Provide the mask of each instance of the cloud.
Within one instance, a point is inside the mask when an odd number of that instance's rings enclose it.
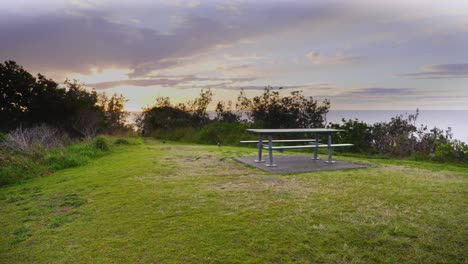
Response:
[[[326,6],[299,2],[293,5],[279,2],[268,6],[255,2],[243,4],[242,8],[250,11],[243,13],[223,12],[204,5],[197,6],[198,1],[194,1],[194,6],[187,2],[193,8],[170,10],[157,4],[143,4],[124,6],[130,10],[124,13],[124,7],[120,4],[115,7],[104,4],[85,8],[78,6],[69,6],[55,13],[39,14],[30,13],[21,15],[0,11],[0,60],[15,60],[26,67],[48,72],[58,72],[62,71],[88,74],[90,68],[133,68],[132,78],[141,78],[152,71],[169,68],[186,63],[187,59],[202,53],[247,39],[253,39],[273,32],[278,33],[304,21],[312,21],[330,14],[334,9],[330,6]],[[174,16],[182,17],[175,27],[169,24],[169,17]],[[136,16],[142,23],[125,23],[134,20]],[[127,13],[132,12],[132,17]],[[273,14],[275,19],[271,20]]]
[[[346,95],[366,95],[373,96],[378,95],[376,96],[382,95],[387,96],[396,95],[400,95],[404,94],[406,95],[411,94],[413,93],[413,89],[409,88],[386,88],[374,87],[371,87],[367,88],[363,88],[351,91],[346,92],[345,96]]]
[[[221,83],[219,84],[211,85],[193,86],[189,88],[210,88],[230,90],[242,90],[263,91],[266,87],[266,85],[235,85],[231,83]],[[330,84],[306,84],[302,85],[297,85],[275,86],[270,86],[272,90],[293,90],[298,91],[296,90],[309,91],[325,91],[333,89]]]
[[[167,67],[180,63],[183,58],[200,52],[210,47],[212,43],[229,42],[233,37],[223,35],[226,30],[223,25],[217,23],[207,18],[191,17],[185,27],[170,35],[162,34],[155,30],[110,22],[102,17],[91,14],[77,16],[73,15],[63,16],[48,16],[23,22],[17,21],[0,25],[0,54],[2,59],[13,59],[21,63],[25,62],[33,68],[66,69],[71,72],[86,73],[93,67],[129,67],[134,69],[134,76],[143,75],[151,70]]]
[[[227,53],[225,54],[224,55],[224,59],[228,60],[237,61],[245,61],[258,60],[263,58],[263,57],[256,54],[257,53],[251,54],[231,54]]]
[[[256,78],[249,77],[243,78],[218,78],[198,77],[194,75],[189,75],[185,76],[160,76],[159,78],[143,79],[134,79],[113,81],[87,84],[87,86],[94,88],[98,90],[104,89],[108,89],[120,86],[153,86],[157,85],[165,87],[180,88],[196,88],[199,87],[195,85],[183,86],[189,83],[194,82],[218,82],[217,84],[205,85],[207,88],[212,86],[232,84],[234,83],[252,81],[256,80]]]
[[[424,70],[420,72],[412,73],[401,74],[401,76],[404,76],[412,78],[421,79],[428,79],[451,78],[468,78],[468,63],[461,63],[459,64],[435,64],[426,66]]]
[[[319,65],[329,65],[346,64],[350,64],[358,62],[362,60],[362,56],[355,56],[340,54],[331,55],[329,56],[320,54],[319,52],[311,51],[313,52],[309,52],[306,56],[308,60],[314,64]]]

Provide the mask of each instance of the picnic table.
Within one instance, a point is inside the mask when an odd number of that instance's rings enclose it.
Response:
[[[273,161],[273,150],[301,149],[314,148],[314,153],[313,160],[319,160],[318,153],[318,148],[328,148],[328,158],[325,162],[332,164],[335,162],[332,158],[332,149],[336,147],[344,147],[353,146],[353,144],[332,144],[332,133],[345,131],[340,129],[318,128],[297,128],[295,129],[248,129],[246,130],[258,135],[258,140],[249,140],[241,141],[241,143],[257,143],[258,149],[258,159],[254,162],[265,162],[262,158],[262,150],[267,148],[269,155],[269,159],[266,166],[272,167],[276,166]],[[286,134],[290,133],[300,133],[307,134],[309,133],[314,135],[314,139],[291,139],[273,140],[273,135]],[[273,143],[301,143],[307,143],[302,145],[273,146]],[[321,144],[319,140],[320,134],[327,134],[327,144]],[[268,139],[268,145],[263,144],[265,135]]]

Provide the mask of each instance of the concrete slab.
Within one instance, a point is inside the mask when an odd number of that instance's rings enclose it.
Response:
[[[236,161],[259,168],[260,169],[274,173],[294,173],[311,172],[320,171],[337,170],[348,169],[365,168],[369,165],[347,162],[338,160],[334,163],[330,164],[323,161],[325,160],[313,160],[311,156],[295,155],[290,155],[286,156],[274,156],[274,163],[278,166],[274,167],[267,167],[265,163],[258,163],[254,162],[255,157],[250,156],[248,157],[244,157],[234,158]]]

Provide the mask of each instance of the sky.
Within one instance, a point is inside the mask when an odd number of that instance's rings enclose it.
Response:
[[[268,84],[284,93],[300,90],[318,100],[331,99],[331,110],[416,110],[468,110],[468,0],[423,1],[419,0],[393,1],[347,0],[301,0],[278,1],[254,0],[213,1],[179,0],[166,1],[144,0],[139,1],[95,0],[40,0],[0,0],[0,61],[13,60],[32,73],[40,73],[59,82],[69,79],[77,79],[100,92],[124,94],[129,100],[126,106],[132,112],[154,104],[157,96],[170,96],[173,102],[184,102],[196,97],[202,88],[210,88],[214,94],[214,100],[235,101],[242,88],[250,96],[259,95]]]

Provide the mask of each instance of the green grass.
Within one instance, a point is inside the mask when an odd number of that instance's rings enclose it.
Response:
[[[348,170],[284,175],[275,175],[236,163],[231,157],[248,155],[255,156],[254,148],[216,147],[152,141],[145,144],[114,146],[109,155],[87,161],[86,165],[62,170],[50,175],[0,189],[0,263],[242,263],[466,263],[468,259],[468,169],[428,163],[417,164],[394,161],[365,160],[373,165],[367,169]],[[363,160],[355,157],[343,157],[347,160]]]
[[[93,140],[79,141],[72,144],[52,149],[38,148],[34,151],[19,153],[0,148],[0,187],[7,185],[17,184],[36,177],[45,176],[57,171],[68,168],[77,167],[86,164],[91,160],[101,157],[110,153],[113,145],[135,145],[144,143],[141,138],[120,138],[100,136]]]

